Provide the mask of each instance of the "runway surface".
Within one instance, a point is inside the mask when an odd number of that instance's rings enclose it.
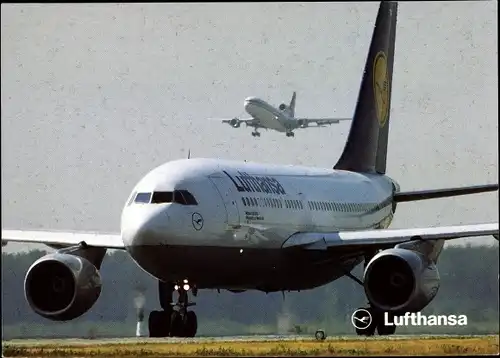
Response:
[[[55,344],[76,346],[81,345],[90,345],[129,344],[149,344],[160,343],[164,344],[173,343],[189,343],[193,344],[197,343],[228,342],[272,342],[309,341],[317,341],[313,335],[263,335],[253,336],[236,336],[214,337],[178,338],[160,338],[138,337],[128,337],[106,338],[91,339],[75,338],[53,339],[42,338],[32,339],[23,339],[3,340],[3,344],[10,344],[18,346],[25,345],[31,346],[44,345],[51,345]],[[404,335],[380,336],[366,337],[353,335],[351,336],[337,336],[327,337],[325,341],[332,341],[375,340],[380,341],[401,340],[446,339],[475,338],[495,337],[496,336],[474,335]]]

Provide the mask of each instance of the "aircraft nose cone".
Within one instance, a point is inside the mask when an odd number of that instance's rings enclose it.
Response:
[[[135,212],[125,217],[122,223],[122,239],[126,246],[143,246],[156,245],[164,243],[169,224],[169,217],[167,213],[161,210],[149,210],[134,210]]]

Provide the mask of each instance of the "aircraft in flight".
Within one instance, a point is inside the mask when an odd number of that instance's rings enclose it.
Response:
[[[244,100],[244,108],[251,118],[241,119],[237,118],[227,119],[221,119],[221,123],[227,123],[234,128],[239,128],[242,123],[245,123],[247,127],[253,127],[254,131],[250,134],[255,137],[260,137],[259,128],[269,129],[286,133],[286,137],[294,137],[294,130],[300,128],[308,128],[313,122],[317,128],[347,120],[351,120],[351,118],[295,118],[295,112],[296,92],[293,92],[289,105],[283,103],[277,108],[263,100],[255,97],[249,97]]]
[[[324,285],[346,275],[362,287],[369,303],[357,320],[370,323],[355,330],[360,335],[387,335],[395,333],[395,326],[386,326],[382,317],[422,311],[437,294],[440,284],[437,261],[446,240],[491,235],[498,240],[499,222],[453,226],[388,229],[399,203],[478,193],[498,190],[498,184],[432,190],[402,191],[398,183],[386,174],[386,164],[396,29],[397,3],[384,1],[380,4],[350,131],[343,152],[333,168],[265,164],[204,158],[193,158],[171,161],[152,170],[136,184],[123,207],[120,234],[2,230],[2,241],[43,243],[57,250],[33,262],[27,272],[24,283],[25,296],[31,308],[38,314],[51,320],[64,321],[75,319],[89,310],[99,297],[102,286],[100,268],[107,249],[126,250],[138,265],[157,279],[160,310],[150,312],[148,321],[149,335],[153,337],[194,337],[199,324],[189,296],[196,297],[202,289],[223,289],[235,292],[254,290],[269,292],[301,291]],[[350,271],[364,262],[363,279],[356,277]]]

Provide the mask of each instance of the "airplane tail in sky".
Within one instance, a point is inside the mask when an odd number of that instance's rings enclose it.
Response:
[[[296,96],[296,92],[294,91],[292,95],[291,102],[290,100],[289,109],[290,115],[293,119],[295,116],[295,110]]]
[[[345,147],[334,169],[362,172],[376,172],[385,175],[388,139],[393,67],[394,59],[398,3],[393,1],[382,1],[379,7],[371,42],[352,123]]]

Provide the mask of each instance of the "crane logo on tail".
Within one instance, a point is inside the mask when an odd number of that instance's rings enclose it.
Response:
[[[376,54],[374,61],[373,70],[373,78],[374,96],[376,107],[376,114],[380,127],[384,127],[388,117],[389,105],[389,83],[387,69],[387,60],[386,56],[384,52],[381,51]]]

